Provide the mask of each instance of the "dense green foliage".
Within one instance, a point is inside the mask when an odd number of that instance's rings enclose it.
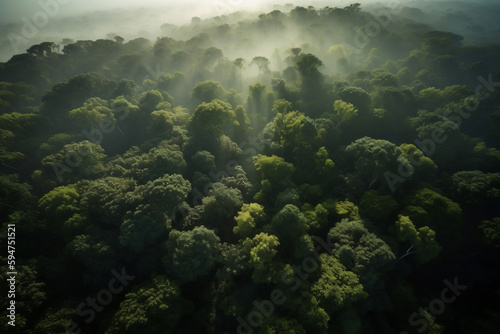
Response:
[[[184,28],[187,39],[178,41],[167,36],[156,39],[77,41],[54,53],[49,44],[36,45],[0,65],[0,218],[3,234],[10,223],[16,225],[17,320],[15,329],[2,321],[3,329],[17,334],[62,333],[72,324],[85,333],[241,333],[239,327],[261,334],[392,333],[418,330],[408,317],[440,296],[444,279],[468,285],[467,290],[436,317],[422,311],[417,318],[429,325],[421,333],[496,333],[499,327],[500,206],[500,85],[500,45],[464,46],[461,37],[393,14],[391,23],[359,48],[351,46],[356,28],[375,22],[376,17],[355,4],[344,8],[290,7],[243,20],[238,13],[205,20],[196,18]],[[263,56],[244,58],[255,45],[277,39],[288,28],[312,43],[277,48],[271,60]],[[108,287],[114,294],[89,321],[79,305]],[[123,267],[133,278],[116,294],[109,283]],[[1,291],[7,291],[7,258],[1,253]],[[0,306],[5,311],[9,300],[2,293]]]

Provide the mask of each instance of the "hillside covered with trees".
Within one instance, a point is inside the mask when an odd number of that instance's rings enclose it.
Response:
[[[163,38],[126,40],[117,35],[109,39],[48,42],[34,45],[0,65],[0,217],[2,238],[0,298],[3,333],[177,333],[336,334],[417,333],[494,334],[500,327],[500,271],[500,44],[467,42],[457,33],[438,30],[420,19],[420,9],[407,7],[366,9],[358,3],[346,7],[280,6],[257,15],[241,12],[209,18],[194,17],[188,25],[163,24]],[[15,299],[8,297],[11,273],[16,270]],[[6,315],[13,299],[15,303],[15,327]],[[15,244],[10,232],[15,225]]]

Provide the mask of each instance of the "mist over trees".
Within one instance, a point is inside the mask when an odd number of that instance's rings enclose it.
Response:
[[[500,212],[500,67],[500,46],[495,26],[476,26],[477,15],[496,8],[494,4],[461,4],[465,16],[450,12],[441,20],[448,5],[437,1],[428,7],[413,3],[389,8],[380,4],[314,5],[277,5],[263,12],[232,11],[215,17],[193,17],[187,25],[162,22],[160,37],[109,34],[106,38],[79,39],[69,34],[62,43],[45,41],[31,45],[0,64],[0,220],[2,224],[2,246],[15,246],[15,251],[1,254],[1,291],[11,291],[8,272],[16,271],[15,326],[3,320],[2,331],[16,333],[341,333],[496,333],[498,327]],[[0,296],[0,306],[6,311],[13,299],[5,293]],[[460,17],[470,26],[469,34],[457,23]],[[7,230],[15,225],[15,244]]]

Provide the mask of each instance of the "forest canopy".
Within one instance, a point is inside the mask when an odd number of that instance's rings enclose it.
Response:
[[[0,64],[0,220],[2,227],[1,281],[2,333],[256,333],[261,334],[496,333],[499,327],[500,206],[500,44],[496,35],[481,40],[443,29],[411,3],[394,7],[355,3],[344,6],[276,5],[272,10],[255,13],[235,10],[215,17],[193,17],[187,25],[163,23],[161,36],[128,38],[116,34],[100,39],[78,40],[76,36],[31,45]],[[469,17],[470,28],[478,37],[487,33]],[[471,8],[471,17],[487,7],[477,4]],[[446,24],[451,27],[457,19],[448,13]]]

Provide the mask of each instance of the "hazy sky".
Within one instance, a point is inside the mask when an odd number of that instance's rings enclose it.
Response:
[[[164,36],[166,32],[161,30],[161,26],[166,23],[177,25],[188,24],[193,16],[198,16],[204,19],[241,10],[250,11],[254,17],[256,12],[264,12],[272,10],[274,4],[312,5],[318,9],[325,6],[342,7],[351,3],[360,2],[364,4],[371,2],[378,2],[390,6],[402,2],[411,6],[421,8],[426,14],[427,23],[437,24],[438,29],[450,29],[456,33],[468,35],[471,30],[468,26],[481,25],[492,33],[481,32],[482,36],[500,36],[500,29],[498,23],[498,0],[487,0],[465,1],[461,1],[435,0],[267,0],[94,0],[0,0],[0,62],[9,60],[12,55],[23,52],[32,45],[46,41],[60,43],[65,38],[79,40],[107,38],[117,33],[127,40],[139,37],[144,37],[154,41],[159,36]],[[481,11],[472,12],[466,4],[491,2],[497,7],[496,11],[487,6]],[[444,2],[445,6],[436,11],[433,6]],[[33,25],[37,19],[44,24],[37,24],[37,29]],[[473,18],[475,22],[464,20],[465,16]],[[46,12],[54,12],[48,17],[43,8],[47,8]],[[364,9],[370,9],[367,5]]]
[[[262,0],[244,1],[246,0],[180,0],[171,1],[165,0],[89,0],[82,1],[78,0],[59,0],[61,4],[56,0],[0,0],[0,19],[2,23],[17,22],[21,20],[23,16],[30,18],[43,7],[39,3],[49,4],[55,1],[59,4],[60,14],[65,15],[81,14],[89,11],[106,10],[117,8],[144,7],[159,6],[176,6],[184,8],[188,7],[192,9],[194,13],[199,13],[199,9],[210,9],[215,10],[219,9],[222,13],[227,10],[239,8],[246,9],[252,6],[256,6],[260,3],[266,2]],[[283,2],[278,0],[272,3],[278,3]]]
[[[127,39],[142,37],[154,39],[161,34],[160,28],[163,23],[170,23],[178,25],[188,24],[193,16],[207,18],[237,11],[261,8],[263,4],[286,3],[290,0],[276,0],[272,2],[261,0],[248,1],[244,0],[73,0],[0,0],[0,61],[6,61],[14,54],[24,52],[29,46],[46,41],[60,43],[63,38],[70,38],[74,40],[106,38],[108,33],[120,34]],[[37,20],[44,24],[36,24]],[[30,28],[34,25],[38,27],[34,29]],[[36,33],[30,34],[35,29]]]
[[[312,4],[320,2],[331,6],[342,5],[349,3],[360,2],[364,3],[378,0],[336,0],[322,1],[314,0],[310,1],[298,0],[275,0],[271,1],[259,0],[161,0],[0,0],[0,23],[16,23],[20,21],[23,16],[30,18],[42,9],[40,3],[48,4],[54,2],[61,2],[59,10],[62,15],[67,15],[80,14],[91,11],[106,10],[117,8],[143,7],[158,6],[176,6],[190,9],[199,16],[205,9],[208,15],[218,11],[218,15],[238,9],[244,9],[255,8],[263,4],[271,5],[277,3],[281,4],[288,3],[299,4],[310,3]],[[411,0],[392,0],[386,1],[382,0],[381,3],[415,2]],[[492,0],[476,0],[475,2],[495,2]],[[417,3],[426,1],[415,1]],[[431,2],[437,2],[435,1],[425,0]]]

